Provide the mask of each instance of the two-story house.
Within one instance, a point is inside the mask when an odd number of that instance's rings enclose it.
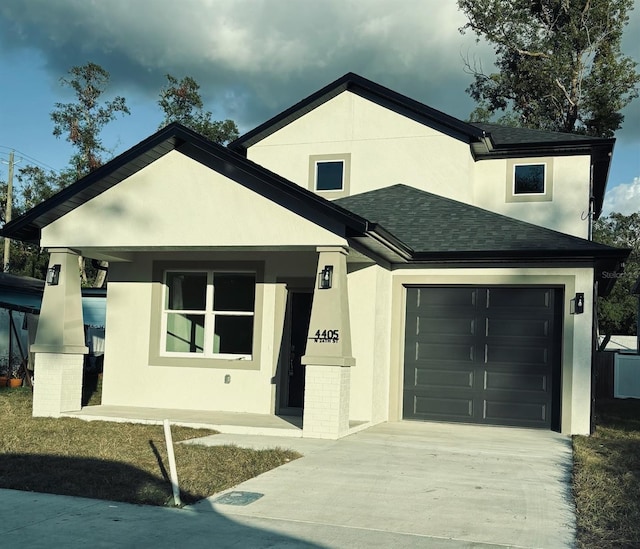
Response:
[[[602,205],[614,140],[463,122],[358,76],[349,73],[223,148],[178,125],[168,126],[6,226],[2,235],[38,243],[52,254],[36,344],[34,414],[55,416],[80,409],[83,343],[77,256],[109,261],[102,405],[140,410],[158,408],[267,415],[303,415],[301,436],[338,438],[357,426],[407,419],[540,427],[568,433],[590,432],[595,292],[606,293],[628,252],[590,242],[590,223]]]

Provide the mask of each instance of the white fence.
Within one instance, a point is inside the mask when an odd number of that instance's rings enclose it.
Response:
[[[640,355],[635,354],[633,355],[630,354],[616,353],[614,367],[614,398],[640,398]]]

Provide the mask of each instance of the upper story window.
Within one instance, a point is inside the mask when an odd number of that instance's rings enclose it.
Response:
[[[315,181],[316,190],[321,191],[341,191],[344,187],[344,161],[341,160],[337,161],[317,161],[316,164],[316,183]]]
[[[309,159],[309,189],[329,199],[344,197],[349,195],[351,162],[350,154],[331,154],[329,155],[312,155]]]
[[[507,160],[507,174],[506,197],[506,202],[523,202],[552,201],[552,196],[553,180],[552,176],[553,170],[552,158],[533,158],[524,160]]]
[[[514,194],[544,194],[545,190],[545,178],[546,164],[533,164],[531,165],[514,165],[514,172],[513,180],[514,188]]]
[[[187,271],[178,270],[165,272],[162,340],[161,345],[161,354],[175,356],[198,356],[214,358],[239,359],[251,359],[253,339],[256,277],[254,273],[203,271]]]

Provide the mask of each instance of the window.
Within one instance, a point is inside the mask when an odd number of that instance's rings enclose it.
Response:
[[[349,195],[350,173],[350,154],[333,154],[329,155],[314,155],[310,156],[309,165],[309,189],[330,199],[343,197]]]
[[[541,157],[539,158],[530,158],[510,159],[506,161],[506,202],[537,202],[552,201],[553,187],[553,157]]]
[[[514,165],[514,194],[544,194],[545,190],[545,164],[534,164],[530,165]]]
[[[323,191],[330,191],[343,190],[344,161],[328,161],[322,162],[320,161],[316,163],[316,190]]]
[[[196,356],[216,358],[238,359],[251,358],[253,353],[252,347],[254,326],[256,277],[255,273],[175,270],[164,272],[164,286],[162,348],[161,354],[175,356]]]

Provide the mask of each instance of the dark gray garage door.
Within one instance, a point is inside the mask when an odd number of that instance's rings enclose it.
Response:
[[[560,342],[562,310],[562,289],[527,287],[407,287],[403,415],[405,419],[419,419],[554,428],[559,428],[560,396]]]

